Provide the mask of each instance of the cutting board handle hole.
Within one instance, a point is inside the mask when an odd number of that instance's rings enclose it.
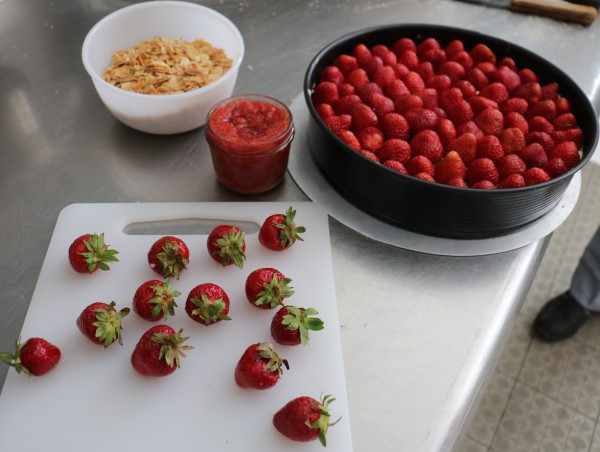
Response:
[[[207,235],[217,226],[221,224],[233,224],[237,226],[247,234],[257,233],[261,225],[251,221],[234,221],[228,219],[186,218],[182,219],[155,220],[129,223],[123,228],[123,232],[128,235]]]

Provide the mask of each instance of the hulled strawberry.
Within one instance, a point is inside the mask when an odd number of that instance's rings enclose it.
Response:
[[[207,241],[207,246],[209,254],[215,261],[221,263],[224,267],[233,264],[240,268],[243,268],[246,247],[245,238],[245,234],[241,229],[234,225],[227,225],[223,224],[214,228],[209,235]]]
[[[322,445],[326,447],[326,436],[328,427],[335,425],[340,419],[330,424],[330,417],[329,406],[335,399],[330,395],[326,395],[319,401],[307,396],[301,396],[290,401],[273,415],[273,423],[275,428],[282,434],[288,438],[297,441],[305,442],[315,440],[318,438]]]
[[[190,338],[182,336],[182,329],[177,332],[168,325],[160,324],[152,327],[143,334],[137,344],[131,356],[131,363],[134,368],[143,375],[156,377],[165,376],[170,374],[180,367],[180,358],[185,357],[185,351],[194,347],[185,345],[182,344]]]
[[[246,297],[251,304],[263,309],[271,309],[283,304],[283,300],[295,293],[289,285],[291,279],[286,277],[280,272],[273,268],[260,268],[250,273],[246,280],[245,287]]]
[[[188,295],[185,308],[186,312],[191,319],[199,323],[203,323],[207,326],[222,320],[232,320],[227,315],[229,311],[230,303],[229,297],[221,287],[212,283],[203,283],[193,288]]]
[[[313,308],[303,308],[292,306],[282,306],[273,317],[270,329],[272,336],[276,342],[282,345],[291,345],[308,344],[309,338],[309,331],[318,331],[324,329],[324,323],[321,319],[314,317],[319,312]]]
[[[105,348],[116,341],[122,346],[122,338],[121,334],[122,328],[121,324],[122,318],[126,317],[130,312],[130,308],[124,308],[119,311],[115,309],[116,304],[114,301],[109,304],[101,302],[95,302],[87,306],[76,320],[76,324],[80,331],[93,342],[97,344],[103,344]]]
[[[189,262],[189,249],[184,241],[174,236],[163,236],[152,245],[147,256],[150,267],[156,272],[164,277],[174,277],[178,280],[181,273],[185,269]]]
[[[283,373],[283,367],[290,369],[287,360],[280,358],[270,343],[265,342],[251,345],[245,351],[237,363],[234,374],[235,380],[237,385],[242,388],[249,388],[262,390],[270,388],[276,385]]]
[[[85,234],[75,239],[70,246],[68,251],[69,261],[73,269],[80,273],[93,273],[99,268],[104,271],[110,270],[108,262],[118,262],[116,255],[119,251],[110,249],[104,240],[104,233],[99,235],[95,234]]]
[[[164,282],[159,280],[149,280],[140,285],[136,291],[133,298],[133,310],[141,317],[146,320],[153,321],[157,321],[162,318],[164,319],[175,314],[174,309],[177,305],[175,301],[175,297],[179,296],[180,292],[173,290],[171,283],[170,278],[166,278]]]
[[[19,374],[22,372],[30,376],[40,376],[46,374],[56,366],[60,360],[61,356],[61,352],[59,348],[42,338],[32,337],[24,343],[16,342],[14,354],[4,352],[0,353],[0,360],[13,367]]]
[[[294,222],[296,211],[290,206],[284,214],[275,214],[266,218],[259,231],[259,242],[267,248],[276,251],[281,251],[290,247],[298,240],[303,241],[299,234],[306,232],[306,228],[302,226],[297,226]]]

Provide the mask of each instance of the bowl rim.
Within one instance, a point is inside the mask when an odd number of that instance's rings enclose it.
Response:
[[[135,99],[158,99],[170,101],[178,101],[186,98],[190,98],[216,89],[230,78],[236,76],[245,54],[245,45],[241,32],[230,19],[214,9],[202,5],[176,0],[155,0],[122,7],[108,14],[98,21],[88,32],[84,40],[81,53],[84,67],[93,82],[115,93]],[[239,46],[239,55],[233,61],[232,67],[220,78],[202,87],[187,92],[164,95],[160,95],[137,93],[119,88],[107,82],[93,69],[89,59],[89,51],[90,43],[99,29],[105,24],[116,17],[133,10],[140,9],[169,7],[174,6],[200,10],[222,21],[231,31]]]
[[[410,181],[434,190],[447,190],[476,192],[489,197],[500,196],[501,193],[514,193],[541,189],[571,177],[585,166],[596,149],[599,137],[598,116],[588,96],[572,78],[560,68],[543,57],[524,47],[501,38],[476,31],[458,27],[426,23],[407,23],[405,24],[386,24],[364,28],[343,35],[327,44],[313,57],[308,66],[303,79],[303,91],[308,110],[318,127],[328,134],[342,146],[343,152],[354,154],[355,158],[365,159],[368,165],[375,165],[399,178],[400,180],[410,178]],[[546,64],[562,77],[571,81],[572,87],[584,101],[586,107],[596,120],[593,132],[595,133],[591,141],[590,149],[582,158],[578,164],[562,174],[545,182],[522,187],[506,188],[497,188],[489,190],[470,187],[458,187],[424,180],[395,171],[353,150],[340,138],[329,131],[317,113],[311,99],[311,94],[314,87],[310,85],[311,77],[315,75],[316,68],[326,54],[334,48],[365,35],[381,32],[417,28],[436,30],[453,31],[468,35],[474,38],[479,37],[483,40],[487,40],[510,47],[532,58],[538,63]],[[428,38],[423,32],[423,38]]]

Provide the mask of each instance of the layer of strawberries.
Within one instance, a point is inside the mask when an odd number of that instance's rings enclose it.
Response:
[[[468,48],[459,40],[453,40],[444,46],[432,36],[419,42],[405,37],[397,40],[390,46],[379,44],[370,48],[363,44],[356,45],[350,53],[339,55],[320,74],[311,96],[316,111],[327,127],[348,146],[368,158],[393,170],[425,180],[454,186],[486,189],[523,187],[547,181],[564,173],[580,163],[583,135],[568,99],[561,96],[558,82],[541,83],[538,74],[529,68],[519,67],[511,57],[498,57],[487,45],[480,43]]]

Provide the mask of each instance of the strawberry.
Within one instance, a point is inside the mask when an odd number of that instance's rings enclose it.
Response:
[[[542,94],[541,86],[536,82],[525,82],[515,88],[511,93],[511,97],[523,98],[527,101],[530,106],[541,100]]]
[[[324,68],[319,77],[319,82],[329,82],[333,83],[338,86],[344,83],[344,76],[338,66],[331,65]]]
[[[550,134],[543,132],[529,132],[526,136],[526,144],[528,145],[532,143],[537,143],[541,144],[544,149],[549,156],[555,147],[555,143]]]
[[[527,186],[538,184],[550,180],[549,176],[542,168],[534,167],[527,170],[523,175],[526,187]]]
[[[309,338],[309,331],[318,331],[324,329],[324,324],[322,320],[313,316],[317,315],[318,311],[313,308],[301,308],[293,306],[282,306],[273,317],[270,329],[272,336],[277,343],[283,345],[291,345],[308,344]]]
[[[552,82],[542,86],[542,100],[556,100],[558,97],[558,93],[559,87],[558,83],[554,82]]]
[[[469,52],[469,53],[475,63],[486,62],[493,63],[495,66],[496,62],[496,56],[488,46],[482,43],[477,43]]]
[[[384,66],[383,60],[378,56],[373,56],[369,58],[359,62],[359,68],[363,69],[366,73],[370,80],[376,71]]]
[[[448,106],[456,102],[460,102],[460,101],[464,100],[464,96],[462,92],[459,88],[455,87],[451,87],[451,88],[447,90],[440,93],[439,98],[439,106],[444,109],[447,109]]]
[[[550,158],[561,158],[565,164],[568,169],[570,169],[577,165],[580,161],[580,157],[579,150],[577,146],[574,142],[570,141],[566,141],[559,144],[552,150],[550,154]]]
[[[447,185],[461,188],[467,188],[468,186],[464,180],[463,178],[456,178],[449,180],[447,183]]]
[[[501,112],[506,116],[510,113],[518,113],[521,115],[525,115],[529,107],[529,105],[525,99],[516,97],[513,97],[500,104],[499,108],[500,108]]]
[[[370,160],[380,163],[380,160],[375,153],[364,149],[361,149],[357,151],[357,152]]]
[[[232,320],[228,316],[230,301],[226,292],[218,285],[211,283],[204,283],[194,287],[190,292],[186,301],[185,310],[188,316],[193,320],[206,326],[225,320]]]
[[[495,73],[497,69],[495,65],[493,63],[485,61],[486,62],[475,62],[475,66],[474,67],[480,70],[488,79]]]
[[[456,53],[450,60],[450,61],[455,62],[459,64],[463,67],[465,71],[467,71],[473,67],[474,65],[473,59],[471,57],[468,52],[464,51],[463,51]]]
[[[362,85],[369,82],[368,75],[365,70],[361,68],[357,68],[345,76],[345,82],[357,88]]]
[[[529,125],[527,121],[523,115],[517,112],[510,112],[506,114],[505,113],[504,124],[505,129],[511,128],[515,127],[519,129],[526,135],[529,131]]]
[[[99,235],[95,234],[85,234],[75,239],[70,246],[68,251],[69,261],[72,267],[76,272],[83,273],[93,273],[99,268],[104,271],[109,270],[108,262],[117,262],[118,258],[114,255],[118,254],[118,251],[109,249],[108,245],[104,243],[104,233]]]
[[[425,89],[415,91],[414,94],[415,94],[422,98],[423,102],[423,108],[433,110],[438,108],[438,97],[439,99],[438,91],[432,88],[423,88]]]
[[[535,72],[528,68],[524,68],[520,70],[519,69],[518,74],[522,81],[522,83],[531,83],[535,82],[535,83],[539,82],[539,78]]]
[[[492,108],[497,109],[499,108],[498,104],[494,101],[485,97],[479,96],[472,96],[467,101],[471,107],[473,112],[475,116],[487,108]]]
[[[513,188],[519,188],[525,186],[525,181],[522,175],[516,173],[512,173],[504,179],[498,184],[498,188],[504,189]]]
[[[503,103],[509,99],[509,94],[508,90],[504,84],[497,82],[492,82],[481,90],[479,96],[489,99],[499,104]]]
[[[335,135],[340,138],[343,142],[351,148],[357,150],[361,149],[361,145],[357,137],[352,131],[348,130],[343,130],[336,133]]]
[[[283,304],[284,299],[291,296],[295,293],[289,285],[292,280],[286,277],[279,271],[274,268],[265,267],[255,270],[248,275],[245,284],[245,292],[248,302],[253,305],[263,309],[271,309]]]
[[[131,357],[131,363],[135,370],[143,375],[157,377],[165,376],[170,374],[180,367],[180,358],[186,357],[185,351],[194,347],[182,344],[190,338],[182,336],[182,329],[177,332],[168,325],[160,324],[149,328],[141,337],[135,347]]]
[[[189,262],[189,249],[184,241],[174,236],[164,236],[153,243],[148,253],[147,258],[150,267],[156,272],[164,277],[174,277],[178,280],[182,271],[185,270]]]
[[[360,104],[353,109],[350,114],[352,118],[352,129],[355,133],[359,133],[363,128],[370,127],[378,127],[379,120],[375,112],[368,106],[364,104]]]
[[[499,138],[493,135],[487,135],[477,142],[477,148],[476,152],[477,158],[487,157],[495,163],[497,162],[504,156],[505,152]]]
[[[393,100],[393,101],[397,98],[401,96],[410,94],[410,92],[402,80],[396,79],[386,87],[384,92],[385,96]]]
[[[444,50],[437,48],[439,49],[432,49],[427,51],[422,54],[421,59],[422,62],[427,62],[431,64],[433,71],[436,71],[441,65],[447,61],[447,59]]]
[[[525,115],[526,119],[530,119],[536,116],[540,116],[546,118],[550,123],[555,119],[556,115],[556,105],[554,101],[550,100],[541,100],[531,105],[529,109]]]
[[[372,82],[368,82],[360,86],[355,89],[355,95],[359,97],[361,101],[365,103],[375,94],[383,94],[382,88],[377,84]]]
[[[473,119],[473,111],[471,106],[466,100],[462,100],[449,105],[446,109],[447,118],[451,120],[455,127],[457,127],[464,123]]]
[[[416,52],[412,50],[408,49],[397,56],[397,61],[402,64],[406,66],[409,70],[413,70],[417,67],[419,63],[419,59]]]
[[[417,47],[414,41],[410,38],[405,38],[398,39],[394,42],[391,48],[392,52],[398,57],[406,50],[410,50],[416,53]]]
[[[471,97],[477,94],[477,90],[469,81],[465,80],[459,80],[461,81],[456,82],[454,86],[455,87],[459,89],[462,93],[465,100],[467,100]]]
[[[496,185],[492,182],[488,180],[482,180],[478,182],[477,182],[471,186],[471,188],[478,189],[484,189],[488,190],[495,189]]]
[[[391,67],[393,68],[397,78],[401,81],[406,74],[411,71],[405,65],[401,63],[396,64]]]
[[[572,129],[577,127],[577,121],[575,116],[571,113],[563,113],[555,118],[553,122],[553,127],[554,125],[555,130],[562,131]]]
[[[571,112],[571,108],[570,103],[566,98],[562,97],[558,97],[555,101],[557,111],[557,115],[560,115],[565,113],[569,113]]]
[[[549,134],[554,131],[554,126],[547,119],[542,116],[535,116],[528,120],[529,130],[533,132],[544,132]]]
[[[77,319],[76,324],[79,330],[94,343],[101,344],[106,348],[116,341],[122,346],[122,339],[121,332],[122,328],[121,324],[122,318],[126,317],[130,312],[130,308],[124,308],[117,312],[115,308],[116,304],[114,301],[109,304],[101,302],[95,302],[87,306],[81,313]]]
[[[459,154],[455,150],[447,153],[444,157],[435,167],[435,171],[434,178],[436,182],[443,183],[447,183],[451,180],[457,178],[464,179],[466,172],[466,167]]]
[[[344,76],[348,76],[352,71],[358,68],[358,64],[355,57],[348,55],[344,54],[339,56],[334,60],[332,64],[340,69],[340,70]]]
[[[423,83],[423,89],[427,85],[425,85],[428,80],[435,75],[434,67],[432,63],[428,61],[421,61],[414,70],[420,77]],[[414,88],[417,89],[417,87]]]
[[[335,112],[331,105],[322,103],[316,107],[315,106],[315,110],[321,119],[324,119],[328,117],[336,115],[335,114]]]
[[[517,67],[516,63],[513,58],[509,57],[503,57],[498,64],[499,68],[505,66],[516,72],[517,71]]]
[[[395,107],[394,103],[391,99],[387,97],[382,94],[373,94],[368,100],[367,105],[372,108],[376,115],[380,117],[387,113],[393,112]]]
[[[543,167],[548,160],[546,153],[543,148],[539,143],[533,143],[521,150],[518,154],[521,159],[525,162],[527,168],[536,167]]]
[[[350,84],[345,82],[338,86],[338,90],[339,98],[341,98],[355,93],[355,88],[354,86]]]
[[[526,145],[525,134],[519,128],[515,127],[506,128],[500,132],[499,139],[505,154],[519,153]]]
[[[432,178],[435,172],[433,163],[426,157],[422,155],[413,157],[405,163],[405,166],[408,171],[410,175],[416,176],[418,174],[427,174]]]
[[[403,115],[407,112],[413,109],[422,108],[423,106],[423,100],[419,96],[412,94],[408,94],[394,99],[394,103],[396,112]]]
[[[497,168],[500,180],[506,179],[509,175],[514,173],[519,174],[523,174],[526,170],[526,165],[524,161],[516,154],[509,154],[502,157],[497,164]]]
[[[471,187],[478,182],[485,180],[490,182],[494,185],[498,183],[499,175],[495,165],[493,161],[487,158],[479,158],[474,160],[468,165],[467,172],[467,182]]]
[[[472,84],[477,90],[481,90],[489,84],[489,79],[482,70],[476,67],[473,67],[466,72],[466,80]]]
[[[326,434],[329,427],[335,425],[340,419],[330,424],[330,418],[329,405],[336,399],[327,394],[319,401],[307,396],[298,397],[290,401],[274,414],[273,419],[273,423],[276,429],[282,434],[288,438],[297,441],[305,442],[314,440],[318,438],[322,445],[326,447]]]
[[[326,127],[334,133],[336,133],[342,130],[349,130],[351,126],[352,121],[352,117],[348,114],[342,114],[334,116],[329,116],[323,120]]]
[[[426,172],[421,172],[414,175],[415,178],[430,182],[435,182],[435,180],[434,178],[430,173]]]
[[[150,280],[141,284],[136,291],[133,298],[133,309],[141,318],[151,321],[157,321],[161,319],[165,319],[175,314],[174,309],[177,305],[174,298],[180,296],[180,292],[173,290],[169,277],[163,281],[157,280]]]
[[[446,147],[446,151],[449,152],[454,151],[459,154],[462,160],[467,166],[476,158],[477,140],[476,136],[473,133],[467,132],[448,143]]]
[[[420,74],[415,71],[409,71],[403,78],[402,80],[410,91],[413,92],[417,90],[425,88],[425,83],[422,78]]]
[[[421,55],[431,50],[438,50],[442,48],[439,42],[436,38],[434,38],[430,37],[425,39],[417,45],[417,52],[420,56]]]
[[[233,264],[242,269],[245,257],[246,244],[245,239],[245,234],[241,229],[234,225],[229,225],[223,224],[214,228],[208,236],[207,242],[207,246],[209,254],[215,261],[220,263],[225,267]]]
[[[386,162],[388,160],[394,160],[403,164],[407,162],[411,156],[411,147],[409,143],[401,139],[393,138],[384,142],[382,146],[377,151],[377,155],[382,162]]]
[[[61,356],[61,352],[59,348],[42,338],[32,337],[24,343],[16,342],[15,347],[15,354],[4,352],[0,353],[0,361],[4,362],[10,366],[14,367],[18,374],[22,372],[29,376],[40,376],[46,374],[56,366],[60,360]]]
[[[336,115],[349,115],[353,108],[362,103],[361,98],[356,94],[352,94],[347,96],[342,97],[333,104],[332,107]],[[351,117],[348,121],[348,127],[345,127],[345,129],[349,129]]]
[[[360,64],[362,60],[363,62],[371,58],[372,58],[373,55],[371,51],[366,45],[361,43],[355,46],[352,51],[351,54],[356,59],[359,64]]]
[[[433,129],[438,121],[438,115],[433,111],[429,109],[421,108],[415,108],[406,112],[404,116],[407,121],[409,125],[410,130],[413,135],[423,130],[429,129]]]
[[[563,174],[568,171],[568,169],[564,162],[561,158],[550,158],[547,162],[542,168],[551,178],[555,178]]]
[[[281,251],[292,247],[297,240],[304,241],[300,234],[306,232],[305,226],[297,226],[294,222],[296,211],[290,206],[284,214],[272,214],[265,219],[259,230],[259,242],[265,247],[274,251]]]
[[[452,141],[456,138],[456,130],[452,121],[446,118],[440,118],[434,129],[437,133],[444,147],[445,147]]]
[[[395,160],[387,160],[383,162],[383,165],[397,172],[404,174],[408,174],[408,172],[405,166],[401,163]]]
[[[272,344],[267,342],[251,344],[244,352],[237,363],[234,373],[235,382],[239,387],[247,389],[256,389],[261,390],[268,389],[276,385],[283,373],[283,367],[290,369],[287,360],[280,358],[274,349]]]
[[[315,87],[312,93],[311,98],[315,106],[324,103],[328,104],[332,104],[339,99],[338,87],[335,83],[326,81],[324,82],[319,82]]]
[[[466,121],[456,128],[456,133],[459,137],[466,133],[471,133],[475,136],[477,140],[482,139],[485,135],[473,121]]]
[[[413,156],[422,155],[428,158],[431,162],[435,164],[443,157],[444,149],[442,144],[436,132],[432,130],[421,130],[413,136],[410,142],[410,148],[411,146]]]
[[[500,83],[505,86],[508,93],[521,84],[521,80],[518,74],[513,70],[507,66],[500,66],[496,72],[492,74],[490,78],[492,82],[496,82]]]
[[[367,127],[362,130],[357,137],[359,141],[361,149],[364,149],[372,152],[376,152],[381,146],[385,140],[384,133],[379,129],[375,127]],[[392,115],[396,115],[395,113],[391,113]],[[408,126],[406,123],[406,127],[408,130]]]
[[[465,69],[462,65],[455,61],[446,61],[439,66],[437,73],[440,76],[446,76],[450,80],[451,84],[453,84],[460,80],[464,78],[466,73]]]
[[[498,109],[492,108],[487,108],[481,112],[475,117],[474,122],[485,135],[499,135],[504,128],[504,118],[502,114]]]
[[[379,68],[374,71],[372,75],[371,80],[378,85],[383,89],[389,86],[393,81],[397,79],[394,71],[392,67],[388,66],[384,66]]]
[[[464,45],[462,41],[457,39],[450,41],[444,48],[447,58],[451,58],[458,53],[465,50]]]
[[[559,131],[556,130],[550,134],[553,141],[557,144],[567,141],[573,141],[578,148],[582,146],[583,138],[583,133],[581,129],[578,128],[568,129],[569,130]]]

